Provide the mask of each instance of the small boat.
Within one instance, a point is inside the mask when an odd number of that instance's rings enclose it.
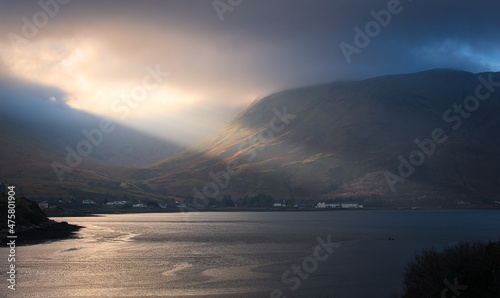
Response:
[[[388,237],[388,240],[396,240],[392,237]]]

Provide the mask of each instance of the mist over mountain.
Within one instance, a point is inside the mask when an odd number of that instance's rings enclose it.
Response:
[[[0,131],[2,138],[0,145],[0,180],[18,184],[28,197],[41,196],[63,197],[76,188],[80,190],[90,183],[95,182],[103,186],[113,188],[136,168],[150,165],[181,152],[185,148],[180,145],[154,137],[148,134],[91,114],[73,109],[66,104],[66,94],[58,89],[4,77],[0,83]]]
[[[206,198],[215,197],[220,198],[225,194],[240,197],[264,192],[279,200],[301,201],[334,199],[363,201],[367,203],[383,202],[396,205],[443,205],[464,201],[489,203],[498,196],[500,190],[498,174],[500,170],[500,95],[496,90],[500,85],[500,73],[474,73],[444,69],[438,69],[412,74],[384,76],[356,82],[339,82],[284,91],[268,96],[253,104],[216,134],[194,147],[140,173],[140,179],[147,179],[147,184],[157,192],[176,196]]]

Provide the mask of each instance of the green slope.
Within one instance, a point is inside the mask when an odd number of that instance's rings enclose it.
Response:
[[[247,109],[216,134],[198,145],[139,174],[157,192],[192,198],[194,187],[202,192],[205,185],[215,181],[209,174],[224,171],[231,162],[238,164],[227,186],[219,184],[217,197],[227,194],[237,197],[254,194],[263,191],[277,198],[298,201],[334,199],[356,199],[368,202],[382,199],[398,205],[449,205],[462,200],[476,202],[492,202],[499,191],[500,162],[497,157],[500,150],[500,96],[495,93],[467,118],[457,130],[443,120],[443,113],[455,104],[462,104],[467,96],[472,95],[479,84],[478,74],[451,70],[434,70],[414,74],[387,76],[356,82],[340,82],[279,92],[264,98]],[[408,157],[417,147],[413,140],[429,138],[434,128],[442,128],[449,138],[437,147],[404,183],[398,183],[392,192],[384,175],[387,171],[398,173],[398,156]],[[271,121],[286,109],[292,115],[286,122]],[[258,139],[259,133],[267,138],[265,143],[249,144],[252,139]],[[268,129],[284,126],[270,137]],[[205,194],[217,194],[212,184]],[[498,72],[494,77],[496,81],[500,81]],[[479,74],[486,78],[489,74]]]

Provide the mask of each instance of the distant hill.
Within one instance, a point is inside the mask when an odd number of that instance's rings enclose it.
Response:
[[[120,184],[138,168],[148,166],[181,152],[186,148],[172,142],[166,141],[117,123],[108,122],[100,117],[70,108],[64,102],[48,99],[48,95],[57,93],[51,89],[46,95],[43,88],[32,84],[11,83],[6,79],[0,82],[0,133],[3,139],[0,143],[0,182],[7,182],[23,190],[25,196],[29,198],[62,198],[83,196],[87,198],[104,196],[120,198],[129,194],[129,190],[120,188]],[[138,191],[143,194],[148,191]]]
[[[93,199],[99,204],[109,200],[145,201],[151,197],[155,200],[188,199],[195,197],[221,200],[225,194],[235,199],[246,196],[269,195],[277,201],[285,200],[294,204],[329,200],[361,202],[368,206],[452,206],[487,205],[499,201],[500,183],[500,94],[500,73],[475,74],[458,70],[439,69],[411,74],[384,76],[356,82],[339,82],[282,91],[255,102],[214,135],[188,150],[170,142],[164,141],[116,123],[112,132],[106,132],[111,126],[98,117],[69,108],[65,103],[37,100],[38,93],[22,94],[30,100],[14,100],[20,91],[9,91],[9,85],[0,83],[0,134],[0,180],[21,189],[26,197],[38,200]]]
[[[4,110],[0,111],[0,133],[2,134],[4,147],[11,146],[35,150],[52,156],[65,158],[68,153],[67,146],[77,152],[80,141],[90,142],[92,146],[90,155],[84,156],[86,161],[96,162],[127,167],[146,167],[183,151],[186,147],[166,141],[131,128],[84,112],[66,108],[66,110],[62,110],[51,119],[26,118],[22,115],[13,115]],[[103,132],[101,125],[110,130],[110,132]]]
[[[472,203],[491,204],[500,192],[500,91],[492,93],[500,81],[500,73],[475,74],[456,70],[438,69],[411,74],[384,76],[356,82],[339,82],[284,91],[265,97],[240,114],[217,133],[196,146],[136,174],[136,178],[142,180],[156,192],[189,198],[199,191],[198,196],[221,198],[225,193],[237,197],[264,192],[276,198],[294,202],[329,199],[362,201],[370,205],[420,206],[424,205],[443,206]],[[490,96],[487,100],[474,99],[477,90],[480,96]],[[229,169],[232,175],[222,174],[218,179],[213,177]],[[434,138],[433,144],[423,141]],[[409,164],[410,156],[416,166]],[[280,120],[286,113],[291,115]],[[422,149],[414,141],[421,143]]]

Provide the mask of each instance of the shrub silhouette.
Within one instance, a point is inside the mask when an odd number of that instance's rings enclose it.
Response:
[[[448,247],[440,252],[433,248],[429,250],[424,250],[420,254],[416,254],[414,259],[407,266],[405,270],[403,284],[405,293],[402,297],[408,298],[435,297],[455,297],[459,298],[478,297],[500,297],[500,242],[462,242],[452,247]]]

